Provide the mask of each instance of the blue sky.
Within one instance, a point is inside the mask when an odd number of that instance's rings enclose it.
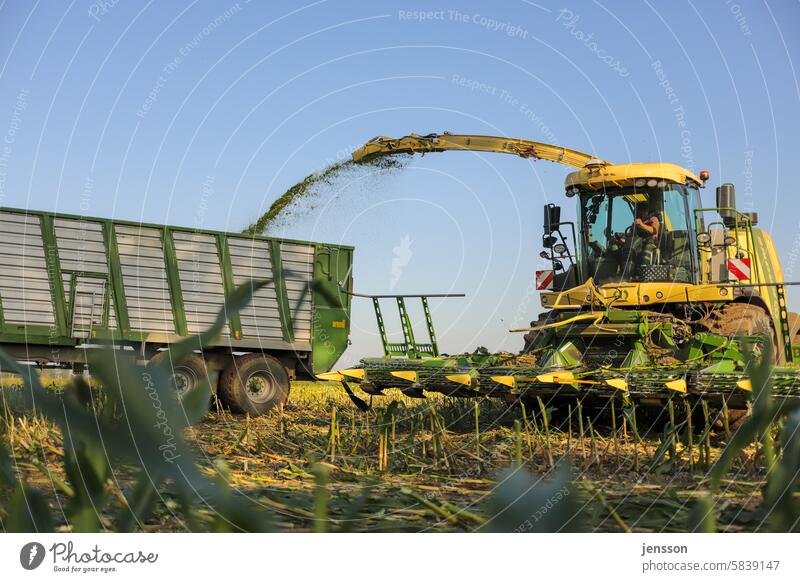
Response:
[[[792,1],[632,2],[433,2],[393,1],[149,2],[119,1],[27,2],[8,0],[0,4],[0,195],[1,205],[240,231],[289,186],[376,135],[439,132],[499,134],[557,143],[619,162],[664,160],[711,172],[710,186],[729,180],[737,185],[740,206],[756,209],[780,248],[787,279],[800,280],[800,221],[795,172],[800,150],[800,92],[797,75],[799,4]],[[406,170],[385,177],[358,173],[341,178],[277,234],[356,245],[355,287],[362,292],[465,292],[468,297],[435,303],[442,347],[450,353],[483,345],[491,349],[518,349],[522,338],[505,330],[533,319],[539,305],[530,283],[538,263],[542,203],[564,200],[562,183],[568,169],[548,162],[530,162],[508,156],[452,153],[415,158]],[[371,306],[359,303],[354,312],[353,344],[345,360],[379,352]],[[703,200],[713,203],[713,188],[707,189]]]

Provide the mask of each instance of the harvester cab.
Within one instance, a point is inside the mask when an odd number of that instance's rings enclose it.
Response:
[[[566,197],[576,202],[575,220],[565,220],[560,205],[545,204],[541,257],[549,267],[535,273],[544,312],[527,328],[509,330],[526,334],[520,354],[478,352],[453,356],[407,349],[414,339],[408,335],[401,349],[388,349],[384,338],[384,357],[364,359],[359,367],[341,372],[336,378],[357,381],[374,395],[391,386],[421,397],[426,390],[466,396],[491,395],[507,398],[596,399],[621,398],[649,403],[664,401],[677,394],[698,397],[713,404],[737,408],[746,407],[749,395],[748,366],[766,356],[779,365],[771,374],[775,396],[800,397],[800,376],[794,367],[795,353],[786,301],[780,261],[771,237],[758,227],[755,213],[737,211],[733,184],[717,187],[715,207],[702,207],[700,191],[709,177],[669,163],[615,164],[572,149],[508,137],[447,134],[375,138],[353,153],[356,162],[377,156],[462,150],[507,153],[526,158],[544,159],[575,168],[565,180]],[[429,312],[425,317],[431,338],[435,337]]]
[[[741,312],[747,311],[747,319],[758,319],[760,331],[772,337],[777,361],[790,362],[794,359],[780,261],[770,236],[757,227],[757,214],[736,210],[734,185],[725,183],[716,189],[716,206],[703,208],[699,192],[709,175],[703,171],[700,177],[672,163],[643,164],[592,164],[567,176],[566,196],[577,200],[576,223],[552,221],[561,209],[546,204],[542,257],[550,261],[551,269],[537,273],[543,308],[563,311],[590,308],[599,304],[616,309],[656,312],[673,316],[697,331],[713,331],[722,327],[726,335],[751,335],[755,328],[742,321]]]
[[[691,174],[680,172],[676,166],[671,177],[681,176],[682,181],[661,177],[651,177],[665,172],[658,172],[655,164],[630,164],[623,167],[611,165],[608,169],[576,172],[567,177],[566,196],[577,200],[577,223],[556,221],[561,209],[551,203],[545,206],[545,216],[542,257],[551,263],[553,276],[545,279],[548,288],[564,290],[590,278],[598,285],[640,282],[671,282],[698,283],[701,270],[697,238],[698,225],[693,213],[701,207],[698,186],[702,183]],[[610,180],[601,182],[590,179],[602,175]],[[620,169],[630,178],[616,175]]]

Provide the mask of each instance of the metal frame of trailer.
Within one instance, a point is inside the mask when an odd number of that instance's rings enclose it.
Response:
[[[280,280],[256,291],[250,304],[238,314],[231,315],[220,337],[202,352],[211,368],[219,370],[235,355],[244,352],[265,352],[279,359],[290,375],[309,376],[332,367],[347,347],[350,325],[353,247],[227,232],[0,207],[0,347],[19,359],[66,366],[86,362],[86,351],[96,344],[136,350],[137,357],[150,359],[169,345],[209,327],[233,289],[250,279],[269,279],[275,271],[286,273]],[[311,280],[319,284],[302,296]]]

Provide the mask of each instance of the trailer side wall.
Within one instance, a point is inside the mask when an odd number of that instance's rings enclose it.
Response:
[[[210,327],[232,290],[249,280],[273,279],[278,271],[285,275],[256,291],[250,304],[237,314],[231,314],[220,337],[209,347],[240,351],[282,352],[285,360],[295,358],[309,373],[328,370],[345,350],[349,333],[350,299],[340,288],[351,288],[352,247],[165,226],[1,208],[0,219],[0,345],[49,346],[54,349],[101,343],[167,345]]]

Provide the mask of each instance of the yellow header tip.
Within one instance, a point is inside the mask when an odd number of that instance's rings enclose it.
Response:
[[[679,392],[683,393],[687,393],[687,384],[684,378],[666,382],[665,385],[668,389]]]
[[[364,380],[365,376],[365,369],[355,368],[357,369],[352,369],[340,370],[339,372],[345,376]]]
[[[513,388],[516,388],[517,384],[515,376],[491,376],[490,379],[494,382]]]
[[[328,372],[320,373],[315,375],[317,379],[325,381],[344,381],[344,376],[338,372],[334,371],[330,371],[332,372]]]
[[[394,377],[409,381],[410,382],[418,382],[418,375],[416,371],[393,371],[389,373]]]
[[[453,382],[467,386],[472,386],[472,377],[468,374],[454,374],[452,375],[447,375],[446,379]]]
[[[621,378],[612,378],[605,380],[606,384],[612,387],[621,391],[628,391],[628,385],[627,381]]]

